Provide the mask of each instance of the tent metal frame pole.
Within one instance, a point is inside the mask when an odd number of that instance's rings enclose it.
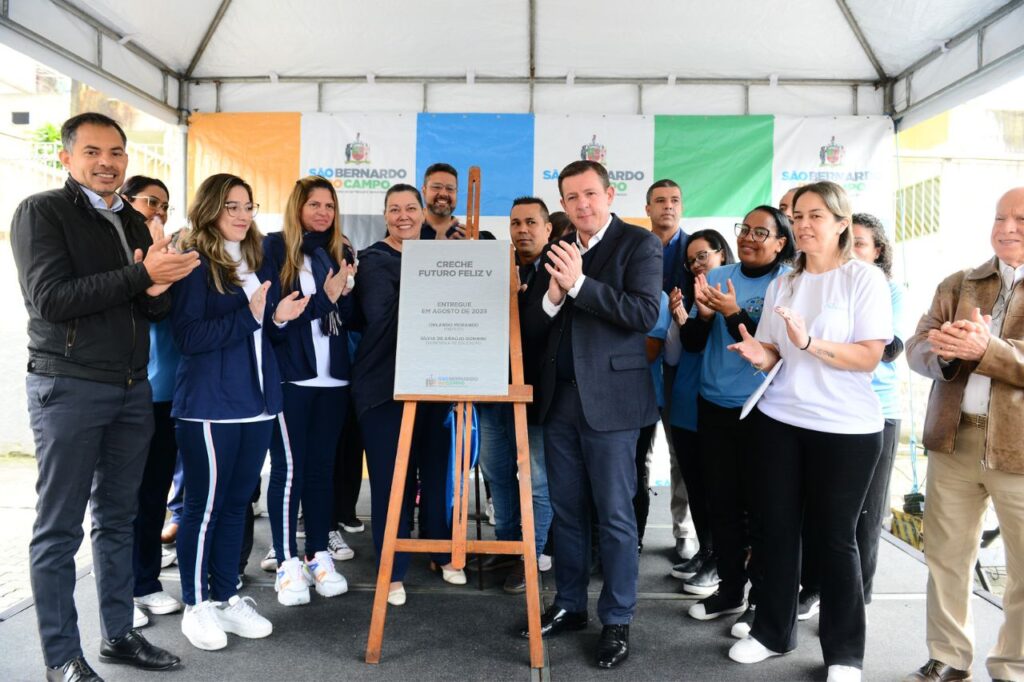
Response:
[[[787,78],[779,78],[777,85],[816,86],[833,86],[838,87],[859,86],[882,87],[882,82],[870,79]],[[576,76],[573,81],[577,85],[666,85],[666,77],[586,77]],[[466,83],[466,74],[448,76],[375,76],[375,83],[405,84],[414,83],[419,84]],[[475,75],[475,82],[489,84],[514,84],[565,85],[566,77],[500,77]],[[770,85],[770,79],[730,78],[676,78],[675,85],[726,85],[737,86]],[[310,76],[295,76],[277,75],[277,83],[366,83],[366,75]],[[270,75],[248,76],[223,76],[216,75],[187,78],[193,84],[214,82],[231,83],[272,83]]]
[[[1007,62],[1024,55],[1024,45],[1020,45],[1013,50],[986,64],[982,67],[933,92],[911,105],[911,87],[913,72],[907,76],[907,101],[909,106],[902,110],[891,114],[898,125],[900,120],[926,106],[933,101],[954,89],[972,81]]]
[[[178,116],[177,110],[158,98],[98,65],[37,33],[17,22],[10,19],[6,14],[0,17],[0,25],[46,49],[55,54],[112,83],[160,109],[176,117]]]
[[[897,75],[894,80],[900,80],[908,77],[933,61],[937,59],[943,54],[973,37],[1012,12],[1024,5],[1024,0],[1012,0],[944,43],[941,48],[937,48],[916,61]]]
[[[145,61],[165,74],[180,77],[179,73],[143,47],[139,46],[131,39],[130,35],[122,34],[103,23],[80,8],[64,0],[49,0],[53,5],[83,22],[96,31],[98,35],[98,44],[102,42],[99,36],[104,36],[118,43],[131,53]],[[8,5],[8,0],[4,0],[4,4]],[[8,16],[5,11],[4,16]]]
[[[888,76],[862,31],[858,22],[847,4],[846,0],[836,0],[836,3],[843,15],[847,23],[874,69],[880,81],[884,82],[888,80]]]
[[[182,78],[189,79],[193,73],[219,26],[232,0],[222,0],[203,37],[186,70]]]
[[[528,66],[529,70],[529,113],[534,113],[534,88],[536,69],[536,0],[529,0],[529,62]]]

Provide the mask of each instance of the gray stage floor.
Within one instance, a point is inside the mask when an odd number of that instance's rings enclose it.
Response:
[[[180,632],[180,615],[156,616],[144,630],[148,638],[182,656],[183,667],[172,673],[146,673],[98,662],[99,633],[94,582],[88,573],[79,580],[76,593],[84,648],[88,659],[106,680],[300,680],[323,679],[366,680],[530,680],[527,643],[513,634],[525,617],[525,598],[502,594],[497,575],[480,591],[472,572],[468,587],[452,587],[427,570],[427,557],[415,557],[407,580],[408,604],[389,609],[381,664],[373,667],[362,662],[376,576],[370,531],[345,536],[357,554],[354,560],[336,564],[351,584],[349,593],[328,601],[315,595],[309,606],[286,608],[276,603],[272,576],[258,567],[269,540],[269,522],[257,519],[256,542],[242,593],[256,600],[259,610],[274,623],[274,634],[265,640],[243,640],[231,635],[226,650],[205,653],[191,647]],[[672,539],[667,522],[667,491],[660,490],[652,499],[651,519],[641,560],[640,605],[631,632],[631,658],[616,671],[600,671],[591,663],[600,628],[595,624],[583,632],[564,635],[547,642],[547,675],[556,680],[825,680],[825,672],[816,636],[817,618],[800,625],[800,644],[796,652],[751,667],[729,661],[725,653],[734,640],[727,634],[733,619],[701,623],[684,615],[692,599],[679,593],[680,582],[668,577]],[[868,608],[869,626],[864,680],[897,680],[926,660],[924,595],[926,571],[921,562],[889,542],[882,542],[874,603]],[[40,680],[44,672],[31,604],[0,624],[0,681]],[[974,602],[978,656],[974,667],[975,679],[985,680],[984,655],[995,642],[1003,611],[977,597]],[[176,567],[164,571],[164,589],[179,595]],[[545,605],[553,597],[554,573],[543,574]],[[369,516],[365,485],[359,513]],[[592,612],[600,585],[599,577],[592,584]]]

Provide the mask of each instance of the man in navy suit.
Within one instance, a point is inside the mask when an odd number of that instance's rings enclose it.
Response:
[[[598,616],[604,626],[597,654],[598,666],[610,669],[627,658],[629,626],[635,609],[638,571],[637,530],[632,502],[636,489],[635,449],[640,427],[655,423],[659,417],[645,351],[645,335],[657,320],[662,279],[662,246],[660,240],[646,229],[624,223],[609,211],[615,195],[604,166],[594,162],[575,161],[564,168],[558,178],[561,202],[575,229],[550,246],[543,267],[547,293],[524,312],[528,333],[546,336],[543,364],[535,385],[538,418],[544,425],[545,454],[554,515],[555,564],[557,597],[541,619],[544,635],[586,628],[590,553],[590,508],[595,507],[605,582],[598,603]]]

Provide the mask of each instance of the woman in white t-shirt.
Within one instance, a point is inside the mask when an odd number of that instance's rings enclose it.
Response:
[[[754,338],[741,327],[742,341],[729,347],[763,373],[784,362],[750,415],[750,432],[759,435],[748,445],[750,479],[757,482],[752,491],[753,542],[763,584],[771,587],[761,597],[750,635],[730,648],[729,657],[741,663],[754,663],[795,649],[800,566],[802,518],[806,512],[821,549],[822,566],[820,640],[830,682],[860,681],[865,639],[864,599],[855,533],[857,521],[880,452],[883,423],[881,404],[871,385],[871,375],[892,335],[893,327],[889,288],[880,269],[852,258],[851,210],[845,191],[836,183],[820,182],[800,187],[794,198],[794,233],[799,253],[792,273],[775,280],[766,291],[764,313]]]

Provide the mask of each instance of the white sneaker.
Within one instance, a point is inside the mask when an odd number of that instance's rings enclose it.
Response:
[[[340,531],[329,531],[328,540],[328,548],[332,557],[339,561],[345,561],[354,558],[354,552],[346,543]]]
[[[771,657],[781,655],[781,653],[772,651],[768,649],[753,637],[748,636],[733,644],[728,653],[731,659],[739,663],[750,664],[759,662]]]
[[[541,572],[546,572],[552,569],[552,557],[546,554],[541,553],[538,558],[538,567]]]
[[[306,560],[306,566],[315,579],[315,592],[324,597],[335,597],[348,591],[348,585],[344,576],[337,572],[331,554],[326,551],[316,552],[313,561]]]
[[[261,560],[260,565],[261,569],[268,572],[275,572],[278,568],[278,563],[276,557],[275,551],[272,546],[268,551],[265,557]]]
[[[134,603],[137,608],[142,608],[148,610],[151,614],[158,615],[163,615],[173,613],[178,611],[182,608],[182,604],[174,597],[164,591],[159,591],[140,597],[134,597]]]
[[[200,649],[209,651],[223,649],[227,644],[227,639],[225,631],[221,626],[215,613],[216,608],[211,601],[205,601],[194,606],[188,605],[185,609],[181,624],[182,632],[192,645]]]
[[[166,568],[177,562],[176,552],[165,547],[161,547],[161,563],[160,561],[161,568]]]
[[[303,565],[297,556],[286,561],[278,568],[275,583],[275,589],[279,603],[285,606],[292,606],[306,604],[310,602],[309,586],[303,572]]]
[[[403,586],[389,590],[387,601],[388,604],[394,606],[401,606],[406,603],[407,595]]]
[[[140,610],[138,606],[134,606],[133,613],[133,628],[140,628],[149,624],[149,618],[146,613]]]
[[[837,665],[832,665],[828,667],[827,682],[860,682],[862,678],[862,670],[851,666]]]
[[[256,602],[250,597],[240,597],[236,595],[230,598],[228,602],[222,603],[213,610],[216,616],[217,621],[225,633],[232,633],[244,638],[261,638],[269,636],[273,630],[271,622],[256,612],[254,606]]]

